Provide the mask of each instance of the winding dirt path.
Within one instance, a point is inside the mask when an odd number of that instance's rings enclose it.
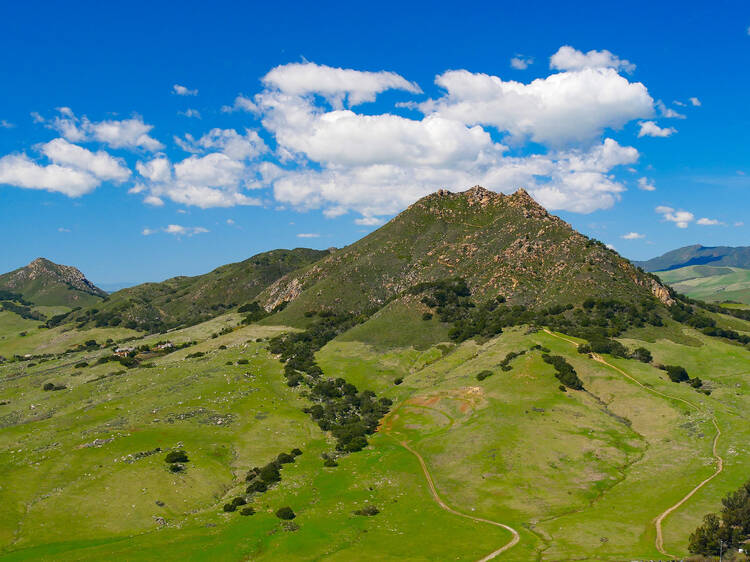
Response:
[[[717,449],[721,431],[715,416],[709,414],[716,430],[716,434],[713,441],[712,454],[716,463],[716,469],[714,473],[696,486],[678,502],[664,511],[654,519],[654,523],[656,531],[655,547],[661,554],[673,558],[677,557],[665,551],[663,537],[662,524],[666,517],[679,508],[699,490],[723,471],[723,459],[718,453]],[[627,378],[645,390],[665,398],[683,403],[701,413],[708,414],[697,405],[687,400],[667,394],[646,386],[623,370],[607,361],[597,353],[591,353],[591,357],[596,361],[609,367]],[[575,341],[554,333],[544,327],[547,334],[572,344],[578,348],[579,344]]]
[[[520,535],[515,529],[505,524],[487,519],[466,514],[458,511],[446,504],[440,496],[437,490],[432,476],[422,456],[404,440],[399,440],[393,433],[393,423],[398,417],[398,407],[385,419],[380,428],[383,432],[416,457],[420,464],[424,476],[429,488],[431,495],[440,508],[454,515],[470,520],[503,528],[512,534],[511,540],[499,548],[481,558],[478,562],[486,562],[491,560],[515,546],[520,540]]]

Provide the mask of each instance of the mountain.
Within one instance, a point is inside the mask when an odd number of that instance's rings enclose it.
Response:
[[[39,306],[57,306],[78,307],[91,305],[100,302],[107,294],[92,283],[75,267],[56,264],[46,258],[37,258],[26,266],[0,276],[0,289],[21,295],[25,300]]]
[[[194,324],[221,314],[229,309],[253,300],[262,290],[282,276],[316,261],[330,254],[330,250],[318,250],[299,248],[291,250],[281,249],[259,254],[241,262],[224,265],[206,274],[191,277],[181,276],[158,283],[146,283],[114,292],[94,310],[82,311],[75,320],[91,320],[99,326],[120,326],[157,331],[181,325]]]
[[[502,295],[509,303],[537,307],[580,303],[588,297],[609,298],[631,303],[653,294],[665,301],[669,301],[668,291],[650,276],[638,271],[631,263],[600,243],[583,236],[562,220],[550,214],[521,189],[510,195],[499,194],[477,186],[458,194],[441,190],[418,201],[381,228],[351,245],[328,256],[304,269],[284,276],[260,294],[259,299],[268,311],[285,302],[290,304],[283,314],[285,320],[299,318],[307,311],[326,309],[334,311],[359,312],[377,308],[396,295],[419,283],[459,277],[466,281],[475,297],[480,300]]]
[[[649,272],[665,271],[693,265],[703,265],[750,268],[750,247],[729,247],[725,246],[707,247],[700,245],[693,245],[677,249],[666,253],[661,256],[645,261],[633,263]]]
[[[733,302],[742,303],[750,305],[750,269],[732,267],[697,265],[663,271],[658,273],[659,277],[676,291],[690,297],[706,301]]]

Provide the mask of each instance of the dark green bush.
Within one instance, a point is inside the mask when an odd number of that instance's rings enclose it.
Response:
[[[255,509],[249,506],[247,506],[240,510],[240,515],[245,516],[250,516],[255,514]]]
[[[179,463],[188,462],[189,460],[187,453],[183,450],[175,450],[177,451],[172,451],[167,454],[165,458],[165,463]]]
[[[275,515],[279,518],[283,520],[290,520],[295,519],[296,515],[290,507],[286,506],[281,508],[276,511]]]

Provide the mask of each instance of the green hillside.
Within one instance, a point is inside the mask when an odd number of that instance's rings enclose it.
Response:
[[[667,271],[655,272],[661,279],[675,290],[690,297],[707,301],[720,302],[735,302],[750,305],[750,269],[731,267],[701,266],[690,266]]]
[[[4,290],[21,296],[25,300],[34,305],[49,306],[82,307],[96,304],[106,297],[106,293],[95,286],[75,267],[59,265],[43,258],[38,258],[26,266],[5,274],[0,275],[0,291]]]
[[[693,245],[677,249],[666,253],[661,256],[642,262],[634,262],[646,271],[652,272],[672,270],[695,265],[708,265],[722,267],[750,268],[750,247],[729,247],[725,246],[707,247],[700,245]]]
[[[159,331],[183,325],[195,324],[219,315],[228,310],[251,301],[266,287],[284,275],[328,255],[329,251],[298,248],[293,250],[275,250],[259,254],[241,262],[225,265],[206,274],[193,277],[176,277],[160,283],[147,283],[115,292],[103,303],[98,304],[95,311],[83,311],[73,319],[101,326],[124,326],[132,329]]]
[[[290,303],[280,318],[298,324],[306,311],[323,309],[353,312],[377,309],[394,296],[419,283],[454,277],[465,279],[478,301],[503,295],[511,303],[534,307],[582,302],[586,298],[609,298],[627,302],[635,302],[655,295],[668,302],[668,292],[653,279],[601,244],[578,233],[562,220],[549,214],[522,189],[508,197],[477,187],[461,193],[441,191],[420,200],[375,232],[300,271],[285,276],[260,294],[259,299],[269,310],[285,302]]]
[[[718,307],[679,296],[614,253],[547,213],[523,191],[504,197],[476,188],[460,193],[439,192],[422,200],[372,234],[338,251],[278,250],[201,276],[119,291],[107,301],[57,322],[43,323],[0,311],[0,523],[0,561],[158,560],[425,561],[431,560],[600,561],[684,559],[702,546],[690,539],[706,514],[722,510],[722,498],[744,486],[750,474],[750,311]],[[734,498],[740,516],[727,543],[735,550],[750,538],[750,494]],[[231,307],[256,299],[268,309],[248,316]],[[703,531],[716,545],[722,529]],[[169,324],[185,324],[165,333],[151,333]]]

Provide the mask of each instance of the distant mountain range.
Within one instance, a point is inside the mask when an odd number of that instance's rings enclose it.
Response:
[[[745,268],[750,268],[750,247],[729,247],[725,246],[709,247],[698,245],[691,245],[668,252],[658,257],[645,261],[633,262],[638,266],[649,272],[666,271],[688,266],[703,265]]]

